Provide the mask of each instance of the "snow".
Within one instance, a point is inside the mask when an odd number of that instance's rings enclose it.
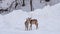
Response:
[[[60,3],[58,4],[57,4],[54,6],[49,6],[49,5],[44,7],[43,9],[38,9],[32,12],[25,12],[21,10],[15,10],[12,12],[6,15],[0,15],[0,34],[60,34]],[[24,22],[27,17],[31,17],[37,19],[39,24],[39,29],[37,30],[35,30],[35,26],[33,24],[33,30],[27,31],[24,30]]]

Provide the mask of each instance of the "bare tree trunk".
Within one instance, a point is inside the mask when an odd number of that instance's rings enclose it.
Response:
[[[30,3],[31,11],[33,11],[32,8],[32,0],[30,0]]]
[[[46,0],[44,1],[49,2],[51,0]]]
[[[17,1],[19,0],[15,0],[15,10],[18,4]]]
[[[22,6],[25,6],[25,0],[23,0],[23,2]]]

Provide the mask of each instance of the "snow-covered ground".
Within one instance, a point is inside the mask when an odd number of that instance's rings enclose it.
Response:
[[[49,7],[51,6],[47,6],[42,9],[38,9],[33,12],[25,12],[21,10],[15,10],[12,12],[6,15],[0,15],[0,34],[60,34],[60,3],[58,4],[57,4],[54,6]],[[36,31],[34,24],[33,26],[33,30],[27,31],[24,30],[24,22],[27,17],[31,17],[32,16],[32,18],[34,18],[38,20],[39,25],[39,29],[37,30]],[[31,15],[31,14],[32,14],[32,15]]]

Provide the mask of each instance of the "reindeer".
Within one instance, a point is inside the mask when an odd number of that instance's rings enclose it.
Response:
[[[38,29],[38,22],[37,19],[31,19],[31,18],[26,19],[26,21],[25,21],[25,30],[32,30],[32,25],[35,24],[37,30]],[[29,26],[29,24],[31,25]],[[30,27],[30,28],[29,28]]]

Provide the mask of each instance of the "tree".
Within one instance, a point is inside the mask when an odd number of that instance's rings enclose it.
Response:
[[[32,0],[30,0],[30,3],[31,11],[33,11],[32,8]]]
[[[49,0],[40,0],[40,4],[42,1],[49,2],[51,1]]]
[[[22,6],[25,6],[25,0],[23,0],[23,2]]]
[[[19,0],[15,0],[15,9],[17,7],[18,3],[17,1]]]
[[[45,2],[49,2],[51,0],[45,0]]]

